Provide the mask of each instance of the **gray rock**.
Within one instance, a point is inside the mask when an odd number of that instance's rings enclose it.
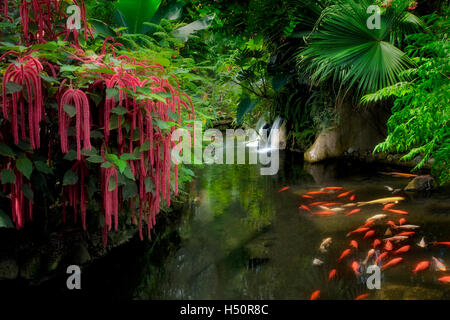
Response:
[[[412,180],[409,183],[404,189],[406,191],[427,191],[432,190],[436,187],[436,182],[432,176],[428,175],[422,175],[416,177]]]
[[[0,261],[0,280],[11,280],[16,279],[19,274],[19,268],[16,260],[12,258],[6,258]]]

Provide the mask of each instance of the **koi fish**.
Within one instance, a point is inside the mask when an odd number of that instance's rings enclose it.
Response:
[[[361,227],[369,227],[373,225],[374,223],[375,225],[375,221],[373,220],[367,222]]]
[[[345,197],[352,193],[354,191],[347,191],[349,192],[345,192],[338,195],[337,198],[340,198]]]
[[[332,243],[332,238],[330,237],[325,239],[324,239],[320,245],[319,249],[323,252],[326,252],[326,250]]]
[[[356,203],[346,203],[348,204],[344,204],[343,207],[353,207],[357,205]]]
[[[384,185],[386,186],[384,186],[388,191],[392,192],[394,189],[392,187]]]
[[[305,205],[301,205],[300,208],[305,210],[311,212],[311,211],[309,207]]]
[[[349,212],[344,215],[348,216],[354,214],[361,211],[361,209],[354,209]]]
[[[315,258],[313,261],[313,265],[315,266],[319,266],[323,264],[324,262],[322,260]]]
[[[345,209],[338,207],[336,208],[331,208],[330,210],[334,212],[340,212],[345,210]]]
[[[406,211],[394,209],[389,209],[385,210],[387,211],[398,214],[405,215],[406,215],[410,214]]]
[[[382,270],[384,270],[388,268],[396,265],[403,261],[403,258],[399,257],[400,258],[396,258],[392,259],[381,267]]]
[[[413,271],[414,274],[417,274],[417,272],[423,271],[428,269],[430,265],[430,262],[428,261],[422,261],[418,263]]]
[[[388,238],[382,240],[384,241],[393,241],[398,242],[408,239],[408,236],[397,236],[399,235]]]
[[[433,257],[432,258],[432,259],[435,265],[436,270],[439,271],[447,271],[447,269],[445,265],[440,261],[437,258]]]
[[[354,201],[355,199],[355,195],[351,195],[349,199],[350,201]]]
[[[366,265],[370,258],[375,254],[375,250],[374,249],[370,249],[368,252],[366,259],[363,262],[363,264]]]
[[[433,242],[432,244],[435,246],[439,245],[450,246],[450,242]]]
[[[328,194],[328,192],[322,191],[312,191],[305,193],[308,195],[317,195],[324,194]]]
[[[374,247],[372,248],[375,248],[381,244],[381,241],[379,239],[375,239],[373,242],[372,246]]]
[[[375,231],[373,230],[368,231],[364,236],[363,239],[369,238],[374,236],[375,235]]]
[[[450,276],[445,276],[440,278],[437,280],[443,283],[450,283]]]
[[[390,220],[386,223],[389,225],[394,228],[396,228],[397,227],[395,223],[396,222],[394,222]]]
[[[389,251],[393,250],[393,247],[392,243],[388,240],[386,243],[384,249],[385,247],[385,250]]]
[[[375,221],[383,219],[387,217],[387,215],[385,214],[378,214],[376,215],[375,215],[367,219],[366,222],[369,221],[373,220]]]
[[[381,253],[375,261],[375,264],[377,264],[381,261],[382,261],[388,256],[389,252],[384,252],[382,253]]]
[[[328,207],[342,204],[339,202],[330,202],[328,203],[324,203],[323,205]]]
[[[395,229],[399,229],[412,230],[420,228],[420,226],[416,225],[402,225],[395,227]]]
[[[285,186],[287,187],[284,187],[279,190],[278,191],[278,192],[282,192],[287,190],[291,188],[289,186]]]
[[[322,190],[340,190],[344,188],[342,187],[326,187],[322,188]]]
[[[370,295],[371,294],[366,293],[364,294],[362,294],[355,298],[354,300],[363,300],[367,299]]]
[[[320,290],[317,290],[313,292],[310,298],[310,300],[316,300],[320,298]]]
[[[355,240],[351,240],[350,243],[350,247],[352,247],[356,249],[358,249],[358,244]]]
[[[384,206],[382,210],[386,210],[391,208],[391,207],[395,205],[395,203],[389,203],[385,205]]]
[[[390,228],[387,228],[387,229],[384,235],[387,236],[391,236],[392,234],[392,232]]]
[[[417,175],[413,174],[409,174],[396,172],[392,172],[391,174],[390,172],[390,175],[394,175],[395,176],[409,178],[413,177],[417,177]]]
[[[395,254],[405,253],[409,251],[411,247],[410,245],[405,245],[393,252]]]
[[[331,270],[328,277],[328,281],[329,281],[334,278],[336,277],[337,271],[338,270],[334,269],[332,270]]]
[[[357,261],[353,261],[351,266],[353,271],[354,271],[355,275],[358,276],[360,275],[359,268],[360,266],[358,262]]]
[[[309,206],[315,206],[326,203],[322,201],[319,202],[314,202],[309,204]]]
[[[426,246],[426,242],[425,244],[424,236],[418,244],[417,242],[417,246],[422,247],[420,248],[425,248]]]
[[[332,211],[321,211],[319,212],[315,212],[311,214],[315,215],[326,216],[333,215],[336,213]]]
[[[368,205],[373,204],[384,204],[392,202],[404,200],[406,198],[402,197],[390,197],[386,198],[382,198],[370,201],[364,202],[358,202],[357,205],[360,206]]]
[[[413,235],[416,233],[412,231],[407,232],[409,231],[405,232],[402,232],[396,235],[399,236],[404,236],[408,237]]]
[[[370,229],[367,227],[361,227],[359,228],[358,228],[350,232],[346,235],[347,237],[353,234],[358,233],[362,233],[367,231]]]
[[[347,249],[343,251],[341,255],[337,261],[339,262],[347,256],[350,255],[351,251],[351,249]]]
[[[406,223],[407,222],[405,218],[400,218],[398,223],[400,224],[398,225],[402,225]]]
[[[302,198],[313,199],[313,197],[309,195],[301,195]]]

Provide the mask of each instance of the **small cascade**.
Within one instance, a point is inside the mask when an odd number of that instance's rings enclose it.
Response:
[[[261,140],[265,138],[264,131],[264,130],[267,126],[267,123],[263,116],[261,117],[256,124],[255,129],[255,131],[252,131],[251,135],[249,137],[249,141],[247,144],[248,147],[258,147],[258,144],[259,146]]]
[[[268,152],[275,149],[279,149],[280,139],[280,128],[283,122],[283,120],[281,117],[277,117],[271,126],[269,135],[266,141],[262,140],[260,140],[259,148],[258,152]]]

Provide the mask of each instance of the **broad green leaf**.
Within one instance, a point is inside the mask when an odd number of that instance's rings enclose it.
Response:
[[[87,158],[88,163],[89,162],[94,163],[102,163],[104,161],[103,157],[102,157],[98,155],[93,155]]]
[[[2,209],[0,209],[0,228],[14,228],[14,227],[10,218],[6,215]]]
[[[16,157],[13,151],[9,146],[4,143],[1,143],[0,141],[0,155],[12,158]]]
[[[14,82],[7,82],[5,85],[7,93],[9,93],[9,94],[17,92],[22,91],[23,87],[23,86]]]
[[[9,169],[3,169],[0,174],[2,184],[11,183],[15,183],[16,179],[16,177],[14,171]]]
[[[23,194],[28,200],[33,201],[34,201],[34,193],[33,191],[28,184],[22,184],[22,192]]]
[[[35,161],[34,164],[37,170],[45,174],[53,174],[53,170],[43,161]]]
[[[131,181],[128,181],[124,186],[122,190],[122,194],[123,200],[127,200],[136,196],[137,196],[138,192],[138,189],[136,183]]]
[[[108,184],[108,191],[114,191],[116,189],[117,185],[114,177],[112,176],[110,176]]]
[[[16,161],[16,166],[17,170],[21,172],[27,179],[30,179],[31,174],[33,170],[33,166],[31,161],[28,158],[22,157]]]
[[[243,119],[243,117],[255,107],[259,101],[260,100],[250,101],[252,100],[248,97],[243,98],[238,106],[237,111],[237,123],[240,124],[242,123]]]
[[[119,90],[114,88],[107,88],[106,91],[106,98],[109,99],[113,98],[113,97],[115,98],[119,96]]]
[[[77,183],[78,181],[78,175],[74,172],[72,170],[68,170],[65,174],[63,178],[63,184],[64,186],[69,185],[73,185]]]
[[[119,115],[124,115],[128,113],[127,109],[121,106],[118,106],[116,107],[112,109],[111,108],[111,113],[113,113]]]
[[[65,104],[63,107],[64,110],[71,118],[75,116],[76,114],[76,109],[75,107],[71,105]]]

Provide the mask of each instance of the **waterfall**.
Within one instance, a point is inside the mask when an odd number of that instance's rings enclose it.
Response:
[[[249,142],[247,144],[248,147],[257,147],[260,143],[261,139],[265,139],[264,131],[263,131],[267,124],[266,120],[262,117],[257,121],[254,132],[253,130],[249,138]]]
[[[275,149],[279,149],[279,145],[280,141],[279,140],[280,130],[283,120],[281,117],[277,117],[273,123],[270,129],[270,132],[268,137],[267,140],[260,140],[259,148],[258,152],[268,152]]]

